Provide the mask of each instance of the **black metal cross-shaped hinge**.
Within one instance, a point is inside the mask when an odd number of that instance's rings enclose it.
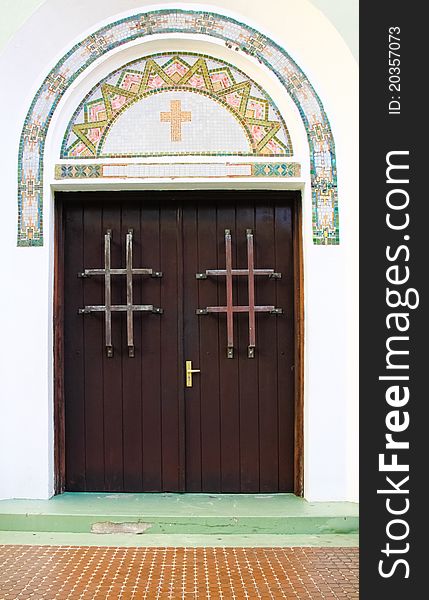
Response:
[[[85,278],[95,276],[104,276],[105,305],[90,305],[78,310],[79,314],[86,314],[98,312],[105,312],[105,343],[107,356],[112,358],[113,354],[111,316],[113,312],[126,312],[127,316],[127,335],[128,353],[130,357],[134,357],[134,345],[133,312],[145,312],[149,313],[162,314],[163,310],[152,305],[139,305],[133,304],[133,275],[146,275],[157,278],[162,277],[162,273],[148,268],[133,268],[133,230],[129,228],[126,238],[126,268],[111,268],[111,247],[112,231],[108,229],[104,237],[104,252],[105,264],[104,268],[98,269],[86,269],[77,277]],[[115,275],[126,275],[127,304],[123,305],[112,305],[111,300],[111,277]]]
[[[267,305],[255,305],[255,276],[267,276],[272,279],[281,279],[281,273],[276,272],[272,269],[255,269],[254,264],[254,238],[252,229],[246,229],[247,249],[247,269],[232,269],[232,241],[230,229],[225,229],[226,270],[211,269],[195,275],[198,280],[206,279],[210,276],[226,276],[226,306],[211,306],[195,310],[197,315],[204,315],[212,313],[227,313],[227,358],[233,358],[234,350],[233,313],[248,313],[249,325],[249,334],[248,357],[255,358],[256,337],[255,326],[255,313],[269,313],[278,315],[283,313],[282,309]],[[248,306],[233,306],[233,276],[248,276]]]

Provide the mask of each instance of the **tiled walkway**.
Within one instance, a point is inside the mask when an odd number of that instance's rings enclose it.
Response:
[[[35,600],[72,600],[179,599],[282,599],[358,599],[358,548],[138,548],[0,545],[0,600],[30,599]]]

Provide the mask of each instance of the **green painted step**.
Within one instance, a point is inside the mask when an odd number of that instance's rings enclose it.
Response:
[[[93,526],[98,523],[140,523],[144,532],[142,536],[163,534],[202,535],[321,535],[354,534],[358,533],[358,504],[344,502],[310,503],[291,494],[112,494],[90,493],[66,493],[47,500],[0,500],[0,531],[90,533]]]
[[[291,535],[247,534],[240,535],[234,534],[227,535],[157,534],[136,535],[120,534],[105,535],[85,533],[0,531],[0,544],[9,545],[46,545],[53,546],[144,547],[284,547],[357,547],[359,542],[359,536],[355,534]]]

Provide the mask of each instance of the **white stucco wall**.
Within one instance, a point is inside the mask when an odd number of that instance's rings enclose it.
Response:
[[[179,6],[186,8],[204,8],[229,15],[258,29],[284,47],[305,72],[321,98],[331,123],[337,150],[341,246],[313,246],[311,240],[311,202],[309,194],[308,147],[303,126],[295,107],[273,75],[251,58],[239,54],[231,56],[226,48],[213,40],[165,38],[136,43],[113,52],[84,73],[66,94],[55,114],[46,143],[45,186],[44,194],[45,244],[42,248],[16,248],[17,204],[17,154],[22,124],[34,93],[52,66],[77,41],[106,22],[116,20],[127,11],[131,14],[150,5],[132,0],[79,1],[47,0],[12,38],[0,56],[0,72],[8,90],[0,98],[0,111],[4,143],[0,150],[2,170],[2,234],[0,239],[3,291],[0,302],[0,328],[3,342],[0,346],[0,497],[49,497],[53,491],[52,347],[53,224],[52,173],[66,124],[81,97],[96,81],[116,67],[139,56],[164,49],[203,51],[237,64],[269,92],[286,118],[297,155],[303,166],[302,186],[304,198],[305,331],[305,497],[311,500],[357,500],[357,201],[357,66],[350,51],[336,30],[325,17],[306,0],[265,0],[263,15],[256,2],[218,0],[204,6],[191,2]]]
[[[324,13],[324,14],[337,29],[344,39],[355,57],[358,58],[358,36],[359,0],[340,0],[309,0],[314,5]],[[23,24],[46,0],[2,0],[2,13],[3,17],[0,23],[0,50]],[[282,0],[277,0],[277,4],[281,4]]]

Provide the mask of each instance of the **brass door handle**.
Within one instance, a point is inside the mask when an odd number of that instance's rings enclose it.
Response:
[[[193,383],[192,378],[192,374],[201,372],[200,369],[192,369],[192,361],[188,360],[186,362],[186,387],[192,387]]]

